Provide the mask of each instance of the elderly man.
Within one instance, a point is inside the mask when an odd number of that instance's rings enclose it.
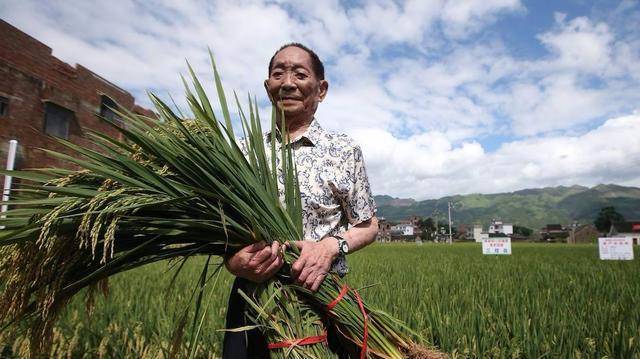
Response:
[[[373,242],[377,232],[376,208],[370,189],[360,148],[347,136],[325,131],[314,117],[318,104],[327,96],[328,84],[324,77],[324,66],[316,54],[304,45],[292,43],[282,46],[273,56],[269,64],[269,76],[264,84],[271,101],[284,116],[297,167],[303,211],[304,241],[295,242],[301,251],[299,259],[292,265],[292,275],[298,284],[315,291],[331,270],[343,276],[347,271],[345,256],[358,250]],[[244,301],[237,293],[238,289],[245,287],[248,281],[260,283],[270,278],[284,265],[279,254],[279,244],[275,242],[270,246],[260,243],[248,246],[228,258],[225,263],[228,270],[237,277],[230,296],[227,317],[227,328],[247,326],[243,313]],[[260,358],[269,357],[265,341],[257,330],[238,333],[228,332],[225,336],[223,358]],[[266,133],[265,142],[270,145],[271,136],[276,134]],[[282,126],[279,117],[277,123]]]

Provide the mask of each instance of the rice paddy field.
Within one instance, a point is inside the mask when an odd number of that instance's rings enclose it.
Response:
[[[350,256],[351,273],[348,278],[352,287],[360,288],[365,300],[405,321],[428,342],[434,344],[454,357],[497,357],[501,358],[582,357],[640,358],[640,254],[637,248],[634,261],[599,261],[596,245],[514,244],[512,256],[483,256],[479,245],[473,243],[457,244],[385,244],[379,243]],[[78,295],[58,323],[51,357],[77,358],[168,357],[172,354],[187,356],[191,321],[181,322],[185,308],[190,301],[205,258],[198,258],[187,263],[171,289],[169,285],[173,272],[167,263],[158,263],[118,275],[111,280],[108,297],[97,296],[92,313],[88,313],[84,299]],[[232,278],[224,270],[211,281],[216,281],[215,288],[205,294],[208,304],[197,349],[197,357],[216,357],[220,356],[227,297]],[[0,357],[24,357],[28,344],[27,340],[0,332]],[[177,352],[170,343],[182,332],[186,343]]]

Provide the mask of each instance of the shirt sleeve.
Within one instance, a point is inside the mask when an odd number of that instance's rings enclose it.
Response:
[[[345,210],[349,223],[354,226],[370,219],[376,214],[376,207],[374,199],[372,195],[361,149],[359,146],[354,146],[353,150],[352,163],[349,167],[350,175],[350,184],[345,203],[346,207]]]

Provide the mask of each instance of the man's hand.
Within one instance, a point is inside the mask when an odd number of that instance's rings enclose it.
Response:
[[[266,245],[264,241],[250,245],[243,248],[225,261],[225,266],[230,272],[236,276],[244,278],[257,283],[263,282],[271,278],[282,266],[285,263],[279,254],[282,246],[275,240],[271,246]]]
[[[317,291],[331,268],[332,263],[339,255],[337,238],[329,237],[317,242],[309,241],[296,241],[295,245],[300,249],[301,253],[297,261],[292,264],[292,276],[298,284],[312,291]]]

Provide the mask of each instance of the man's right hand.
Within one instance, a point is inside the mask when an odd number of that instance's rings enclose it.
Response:
[[[282,266],[285,263],[279,254],[282,246],[275,240],[270,247],[264,242],[256,243],[245,247],[230,257],[225,262],[225,266],[230,272],[236,276],[244,278],[257,283],[263,282],[271,278]]]

